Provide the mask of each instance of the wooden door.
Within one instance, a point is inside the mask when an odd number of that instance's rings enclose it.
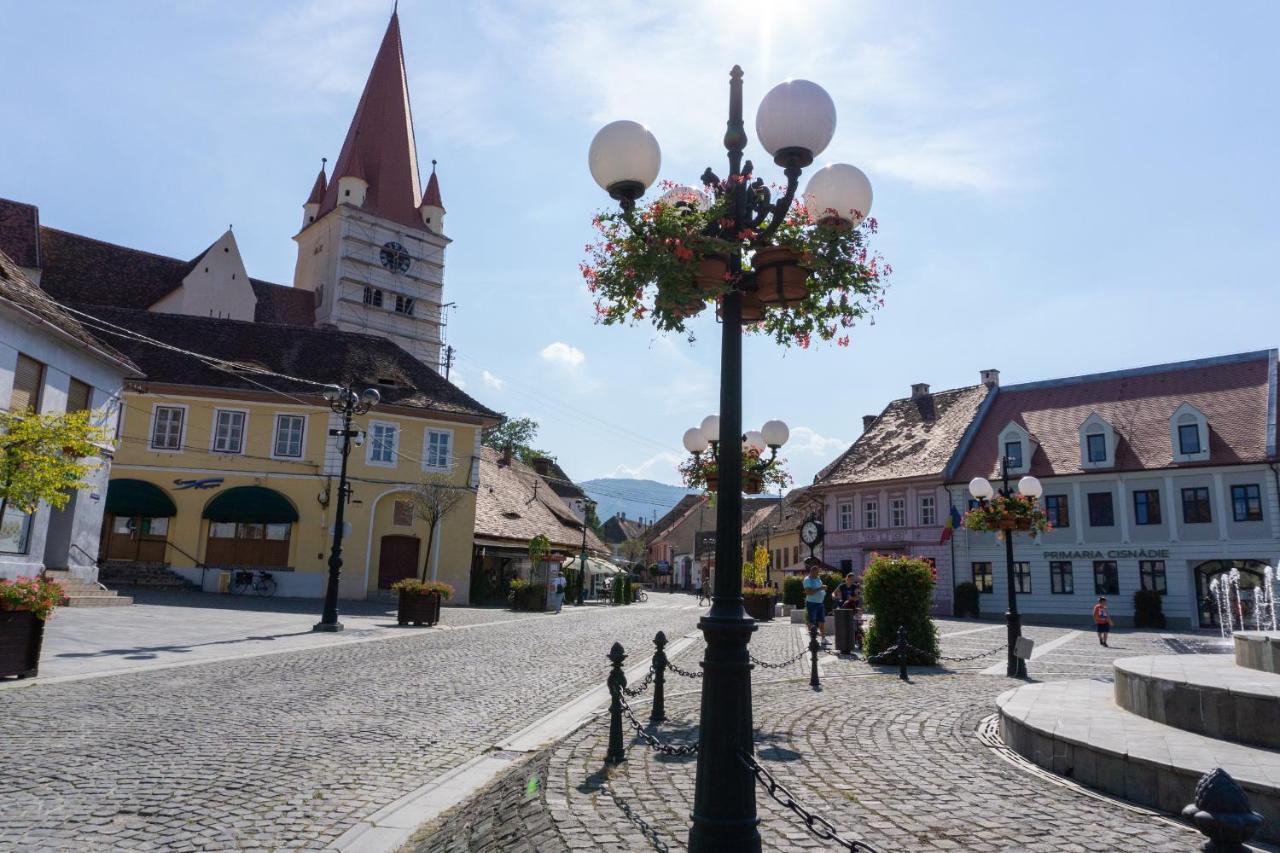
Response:
[[[387,590],[394,583],[399,580],[416,576],[418,571],[418,559],[420,540],[416,537],[400,535],[386,535],[381,538],[378,572],[378,588]]]

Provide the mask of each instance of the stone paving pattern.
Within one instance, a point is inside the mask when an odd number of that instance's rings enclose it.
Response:
[[[358,821],[603,681],[612,639],[641,649],[660,628],[673,638],[692,631],[699,613],[678,597],[675,602],[540,615],[464,631],[426,629],[393,639],[99,678],[0,690],[0,850],[243,850],[320,849]],[[498,611],[455,611],[503,622],[517,615]]]

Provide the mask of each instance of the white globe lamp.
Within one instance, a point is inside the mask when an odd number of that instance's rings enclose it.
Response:
[[[703,435],[702,430],[698,427],[694,427],[685,431],[683,438],[683,444],[686,450],[695,455],[699,454],[707,448],[708,442]]]
[[[994,494],[994,490],[990,482],[986,479],[982,477],[974,477],[969,484],[968,489],[971,496],[979,500],[987,500]]]
[[[718,442],[720,439],[720,420],[718,415],[709,415],[701,422],[700,429],[704,438],[709,442]]]
[[[744,447],[754,449],[758,453],[763,452],[766,448],[765,440],[761,432],[752,430],[745,433]]]
[[[841,224],[856,228],[869,213],[873,199],[872,187],[866,175],[855,166],[841,163],[828,165],[814,173],[807,184],[804,194],[804,203],[810,215],[817,221],[834,220]]]
[[[590,145],[588,158],[590,171],[596,182],[614,198],[623,201],[634,201],[656,180],[661,164],[660,148],[654,135],[642,125],[634,121],[620,120],[606,125],[597,132]]]
[[[762,426],[761,433],[766,445],[771,448],[782,447],[789,439],[789,429],[785,422],[778,420],[770,420]]]
[[[1025,497],[1033,499],[1038,499],[1043,493],[1043,487],[1039,480],[1033,476],[1023,476],[1018,483],[1018,492]]]
[[[780,166],[804,168],[830,144],[836,125],[836,112],[834,102],[822,87],[808,80],[789,80],[776,86],[765,95],[756,113],[756,133],[760,143]]]
[[[707,211],[710,207],[711,203],[706,194],[693,187],[685,185],[678,185],[665,192],[658,200],[663,203],[673,205],[684,204],[700,211]]]

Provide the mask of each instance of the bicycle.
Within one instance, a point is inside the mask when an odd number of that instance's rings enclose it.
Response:
[[[638,587],[635,588],[633,597],[635,602],[642,602],[647,601],[647,595],[644,589]]]
[[[272,574],[260,569],[256,574],[250,570],[238,570],[234,573],[230,589],[233,594],[245,594],[251,589],[257,594],[264,597],[274,595],[277,590],[278,585]]]

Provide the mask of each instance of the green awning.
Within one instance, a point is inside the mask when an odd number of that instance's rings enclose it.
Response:
[[[134,517],[172,517],[176,515],[176,507],[172,500],[160,487],[145,481],[134,479],[111,479],[108,486],[105,511],[119,516]]]
[[[260,486],[243,486],[229,489],[216,496],[205,508],[203,517],[217,522],[274,523],[285,523],[298,521],[298,513],[291,503],[278,492]]]

